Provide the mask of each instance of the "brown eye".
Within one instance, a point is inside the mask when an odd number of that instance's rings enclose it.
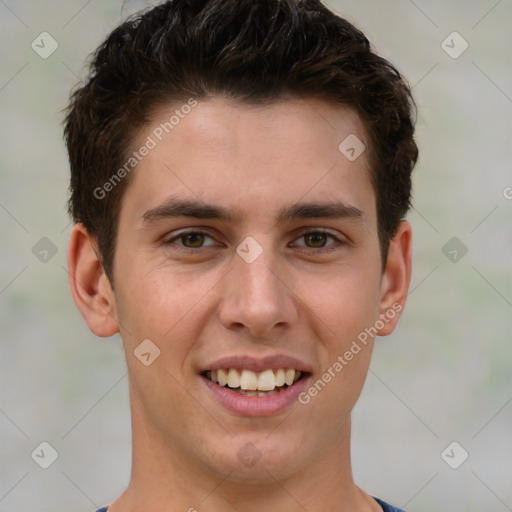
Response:
[[[300,247],[315,250],[314,252],[320,253],[325,252],[329,252],[338,249],[344,243],[337,238],[337,237],[330,233],[318,230],[313,231],[306,231],[300,236],[298,240],[304,240],[305,244],[296,244]],[[327,244],[328,239],[334,240],[334,243]]]
[[[312,232],[304,235],[303,236],[307,243],[309,247],[318,248],[323,247],[326,242],[326,239],[330,236],[325,233],[321,232]]]
[[[214,245],[215,245],[213,238],[206,233],[199,231],[192,231],[184,232],[182,231],[171,238],[164,241],[164,245],[185,253],[190,254],[196,253],[199,254],[201,249],[206,249]],[[211,242],[207,242],[208,238]]]
[[[183,235],[178,238],[183,241],[183,245],[186,247],[191,248],[196,248],[201,247],[204,242],[205,235],[201,233],[188,233],[190,234]],[[191,243],[185,243],[185,240],[187,240]]]

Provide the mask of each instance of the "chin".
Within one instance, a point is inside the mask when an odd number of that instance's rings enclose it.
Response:
[[[273,438],[266,433],[262,435],[245,435],[236,440],[232,439],[229,446],[220,446],[213,460],[217,461],[217,470],[224,475],[229,474],[228,481],[248,485],[275,484],[277,480],[286,479],[295,473],[299,468],[304,467],[306,456],[302,453],[305,445],[298,443],[291,443],[289,438],[285,441],[281,436],[277,435]]]

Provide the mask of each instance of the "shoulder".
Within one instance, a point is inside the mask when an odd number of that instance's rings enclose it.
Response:
[[[375,497],[374,498],[377,502],[382,508],[384,512],[405,512],[403,510],[388,504],[385,502]],[[97,511],[100,512],[102,511]]]

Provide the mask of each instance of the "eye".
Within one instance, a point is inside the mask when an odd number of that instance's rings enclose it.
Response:
[[[299,247],[306,247],[310,249],[320,249],[314,252],[330,252],[337,249],[337,246],[344,244],[337,237],[332,234],[325,231],[319,230],[315,230],[313,231],[309,231],[302,233],[298,240],[303,239],[307,244]],[[326,246],[325,244],[328,238],[332,238],[335,242],[330,244]]]
[[[169,239],[164,241],[164,245],[174,245],[177,250],[188,253],[198,252],[193,249],[199,249],[205,246],[203,244],[206,239],[214,240],[209,235],[204,232],[200,231],[193,231],[183,232],[183,231]],[[177,244],[174,242],[178,240],[184,243],[181,244]],[[208,246],[215,245],[213,244],[209,244]]]

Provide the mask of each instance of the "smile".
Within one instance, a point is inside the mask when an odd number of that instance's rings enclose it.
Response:
[[[242,368],[222,367],[203,371],[200,376],[208,394],[220,405],[226,410],[237,416],[254,417],[267,417],[283,413],[298,402],[298,396],[306,388],[311,377],[311,372],[288,367],[266,367],[260,363],[253,363],[254,369]]]
[[[247,396],[268,396],[279,393],[301,379],[303,372],[292,368],[266,369],[261,372],[257,372],[247,369],[226,368],[226,369],[210,370],[204,373],[205,377],[219,386],[226,387],[239,394]]]

